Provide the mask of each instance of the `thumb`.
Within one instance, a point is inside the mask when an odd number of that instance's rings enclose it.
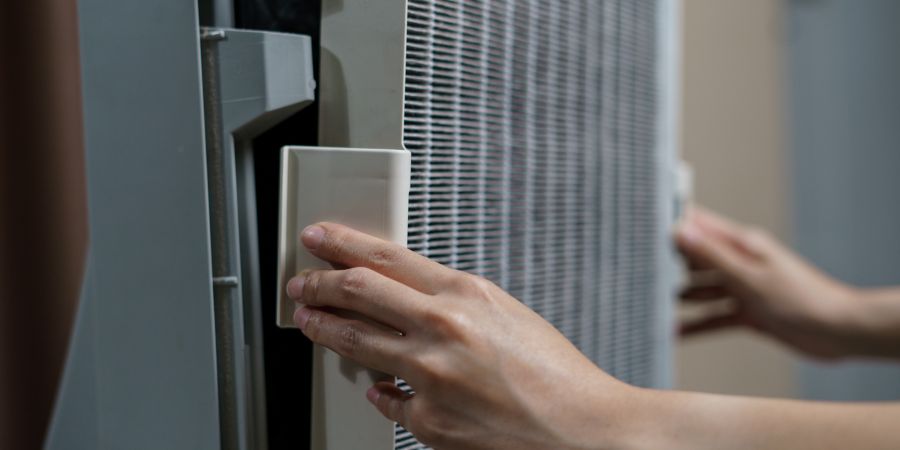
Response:
[[[403,391],[391,382],[384,381],[374,384],[366,393],[367,398],[378,410],[383,415],[390,420],[396,422],[405,427],[407,422],[407,416],[409,401],[414,397]]]

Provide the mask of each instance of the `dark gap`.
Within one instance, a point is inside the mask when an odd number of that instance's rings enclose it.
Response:
[[[275,324],[280,156],[280,148],[285,145],[317,145],[318,103],[314,102],[253,141],[260,273],[261,288],[268,444],[270,450],[308,449],[310,444],[311,403],[312,395],[311,369],[312,345],[298,330],[280,329]],[[321,4],[321,0],[235,0],[235,24],[237,28],[305,34],[312,38],[314,72],[318,81]]]

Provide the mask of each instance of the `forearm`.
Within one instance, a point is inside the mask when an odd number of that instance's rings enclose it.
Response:
[[[618,441],[622,448],[639,449],[792,449],[844,449],[848,448],[889,449],[900,448],[900,404],[884,403],[846,404],[738,397],[696,393],[643,390],[634,403],[637,413],[627,415],[633,418],[632,422],[621,426],[623,439]]]
[[[855,289],[854,301],[849,306],[841,317],[836,318],[837,323],[835,327],[839,331],[849,347],[849,351],[852,355],[891,358],[900,358],[900,288],[882,288],[878,289]]]

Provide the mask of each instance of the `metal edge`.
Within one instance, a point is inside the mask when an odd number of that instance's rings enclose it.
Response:
[[[677,219],[676,192],[679,145],[680,64],[681,42],[681,0],[657,0],[657,88],[659,97],[657,127],[657,164],[658,216],[659,232],[657,245],[661,252],[656,269],[659,279],[657,297],[657,308],[656,321],[653,325],[656,360],[653,382],[654,387],[671,388],[673,384],[673,372],[675,293],[679,278],[680,268],[671,235]]]

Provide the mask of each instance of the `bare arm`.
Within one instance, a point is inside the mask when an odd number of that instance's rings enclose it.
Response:
[[[843,333],[852,354],[893,358],[900,358],[900,288],[878,288],[876,289],[856,289],[856,306],[848,308],[845,318],[839,318],[837,328],[848,330]]]
[[[599,449],[900,448],[900,407],[893,405],[837,405],[754,399],[640,389],[618,381],[598,368],[546,321],[489,281],[447,268],[403,248],[335,224],[323,223],[303,231],[302,242],[314,255],[348,269],[312,271],[289,281],[288,293],[299,304],[293,319],[308,338],[360,363],[406,379],[417,393],[408,396],[390,383],[378,383],[369,390],[367,398],[386,418],[400,423],[422,441],[438,450],[557,449]],[[366,321],[340,313],[348,309],[371,319]]]
[[[875,404],[871,403],[846,404],[740,397],[681,392],[647,391],[643,417],[631,425],[626,433],[629,438],[625,448],[644,449],[731,449],[735,450],[748,449],[790,450],[805,449],[900,449],[900,404],[892,403]],[[641,430],[634,429],[634,425],[642,425]]]

